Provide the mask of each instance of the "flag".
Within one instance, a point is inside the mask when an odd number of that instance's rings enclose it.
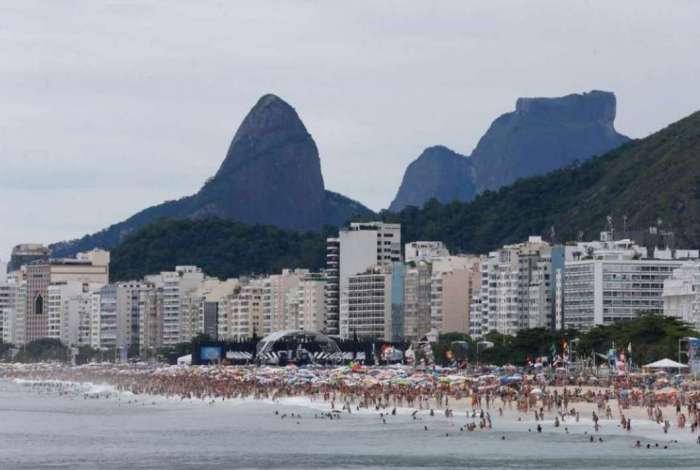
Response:
[[[629,355],[630,354],[632,353],[632,344],[630,341],[627,347],[627,351]]]

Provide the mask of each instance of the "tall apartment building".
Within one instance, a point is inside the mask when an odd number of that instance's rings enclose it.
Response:
[[[131,336],[131,311],[128,307],[130,300],[126,289],[122,288],[115,284],[106,285],[92,294],[91,345],[94,349],[108,350],[119,350],[125,358],[130,345]]]
[[[651,313],[662,314],[664,310],[664,301],[663,297],[664,283],[683,262],[682,258],[698,258],[697,250],[655,250],[649,256],[645,247],[640,247],[630,240],[612,240],[608,233],[602,232],[600,241],[583,243],[567,247],[564,287],[564,327],[588,329],[596,325],[605,325],[621,320],[633,318],[641,313]]]
[[[139,330],[138,343],[139,355],[142,357],[153,357],[162,346],[162,324],[160,316],[163,310],[163,287],[159,287],[152,283],[145,281],[144,288],[140,290],[139,297]]]
[[[277,274],[271,275],[264,279],[263,284],[263,298],[262,329],[258,333],[263,336],[273,332],[281,331],[287,329],[289,323],[295,323],[296,312],[289,309],[295,304],[289,302],[290,296],[295,295],[297,289],[302,279],[309,271],[305,269],[295,269],[297,270],[284,269],[281,274]]]
[[[287,298],[288,322],[287,320],[286,329],[301,329],[314,332],[322,331],[325,325],[326,311],[325,297],[326,289],[326,276],[321,273],[313,273],[309,272],[304,275],[295,289],[289,292]]]
[[[700,261],[686,261],[678,268],[673,271],[670,277],[665,280],[662,294],[664,315],[680,319],[690,324],[696,329],[700,329]]]
[[[422,338],[430,332],[432,326],[431,319],[431,289],[432,263],[424,260],[420,260],[413,262],[407,262],[403,280],[404,285],[403,300],[403,326],[402,337],[410,340]]]
[[[198,288],[204,279],[201,269],[195,266],[176,266],[175,271],[169,272],[162,272],[157,275],[146,276],[146,281],[152,284],[162,292],[162,301],[157,304],[163,308],[159,315],[160,323],[161,343],[162,347],[171,347],[178,343],[188,341],[192,338],[192,320],[186,315],[187,311],[182,307],[187,301],[187,296],[193,291]]]
[[[65,345],[78,347],[91,345],[91,332],[92,298],[93,292],[101,288],[103,284],[91,284],[73,281],[51,284],[48,289],[48,337],[58,339]]]
[[[392,273],[391,268],[374,266],[361,273],[348,276],[344,294],[341,301],[341,310],[347,313],[343,320],[345,333],[344,337],[348,338],[353,337],[392,340]]]
[[[126,341],[133,352],[141,353],[142,328],[144,323],[144,318],[148,316],[149,310],[153,308],[150,298],[154,295],[155,287],[153,284],[143,281],[134,280],[117,283],[117,288],[120,293],[118,297],[119,301],[117,307],[122,311],[119,315],[123,315],[128,324]]]
[[[16,272],[7,277],[0,266],[0,341],[7,343],[16,343],[16,333],[17,318],[18,312],[23,319],[24,299],[22,295],[22,280],[17,279]]]
[[[81,253],[74,259],[51,259],[47,261],[37,261],[24,267],[23,277],[26,281],[26,302],[23,314],[22,327],[24,331],[17,336],[23,341],[28,342],[48,336],[48,290],[50,285],[72,282],[106,285],[109,281],[109,253],[102,250],[95,250],[85,253]]]
[[[483,257],[481,261],[481,284],[478,299],[474,298],[472,304],[475,310],[470,321],[469,330],[472,336],[479,338],[494,330],[502,334],[515,335],[519,330],[537,327],[550,327],[554,324],[552,303],[551,262],[552,251],[550,245],[539,237],[533,236],[526,242],[506,246]]]
[[[264,281],[260,279],[241,279],[241,285],[235,289],[234,293],[225,297],[220,305],[219,318],[217,329],[218,337],[222,339],[234,340],[249,339],[255,336],[259,336],[263,326],[263,299]]]
[[[340,262],[340,238],[328,238],[326,244],[326,271],[325,269],[326,280],[324,298],[326,314],[323,331],[327,334],[332,335],[339,335],[339,316],[340,294],[339,268]]]
[[[430,295],[431,300],[430,309],[431,328],[440,333],[454,332],[469,333],[472,299],[479,291],[481,283],[480,267],[481,259],[476,256],[448,256],[433,259],[432,265]]]
[[[353,223],[348,227],[340,230],[338,238],[329,239],[327,247],[327,265],[328,271],[327,294],[338,292],[337,298],[332,295],[327,295],[327,332],[334,335],[336,330],[331,326],[336,324],[335,312],[338,312],[337,320],[339,336],[347,339],[351,333],[347,309],[342,309],[348,305],[347,297],[349,278],[354,275],[364,273],[370,268],[390,266],[393,262],[401,262],[401,236],[399,224],[388,224],[380,222],[371,222],[367,223]],[[337,250],[337,266],[334,258]],[[336,269],[338,274],[336,285],[335,274]]]
[[[240,285],[238,279],[230,279],[223,281],[213,278],[206,278],[199,287],[190,293],[183,304],[186,311],[185,317],[190,318],[192,324],[191,329],[193,337],[199,334],[205,334],[214,339],[218,338],[218,326],[220,313],[223,309],[222,306],[225,297],[234,294]]]

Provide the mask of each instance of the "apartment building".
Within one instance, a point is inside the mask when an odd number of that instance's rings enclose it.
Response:
[[[334,316],[338,305],[338,316],[337,321],[339,334],[343,339],[351,336],[349,318],[349,311],[345,309],[349,305],[348,300],[342,297],[348,293],[349,278],[357,274],[363,274],[369,269],[375,267],[385,267],[401,260],[401,228],[399,224],[388,224],[380,222],[370,222],[368,223],[353,223],[348,227],[340,230],[338,238],[329,239],[327,249],[327,266],[328,270],[327,293],[327,325],[333,325],[337,322]],[[336,333],[327,327],[327,331],[330,335]],[[334,258],[337,250],[337,266]],[[337,304],[334,295],[337,289]],[[337,282],[335,274],[337,270]]]
[[[163,310],[159,313],[161,342],[162,346],[169,347],[184,341],[189,341],[192,337],[192,321],[183,305],[188,301],[187,296],[201,285],[204,275],[201,269],[195,266],[176,266],[175,270],[170,272],[162,272],[157,275],[150,275],[145,278],[147,282],[152,284],[161,292],[162,300],[157,304]]]
[[[21,327],[24,331],[18,334],[17,338],[24,342],[29,342],[36,339],[48,337],[49,330],[48,313],[48,290],[50,285],[74,282],[90,284],[106,285],[109,281],[109,253],[102,250],[94,250],[90,252],[78,254],[75,259],[54,259],[36,261],[24,267],[23,277],[26,283],[26,300]],[[17,328],[21,325],[18,321]]]
[[[433,259],[431,273],[430,300],[430,309],[431,329],[441,333],[454,332],[469,333],[472,298],[479,292],[481,284],[480,266],[481,262],[480,258],[476,256],[447,256]]]
[[[662,294],[664,315],[677,318],[692,325],[696,329],[700,329],[700,261],[686,261],[678,268],[673,271],[670,277],[665,280]]]
[[[588,329],[596,325],[604,325],[627,319],[633,318],[641,313],[652,313],[661,314],[665,311],[663,294],[665,281],[670,278],[675,270],[682,266],[684,258],[697,258],[698,254],[697,250],[656,250],[649,254],[646,248],[636,245],[631,239],[613,240],[607,232],[602,232],[600,241],[577,244],[567,248],[564,288],[564,326],[568,328]]]

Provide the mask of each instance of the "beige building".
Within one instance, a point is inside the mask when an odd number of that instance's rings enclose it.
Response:
[[[476,256],[450,256],[434,259],[432,265],[431,288],[431,325],[433,329],[440,333],[454,332],[469,333],[472,297],[478,293],[481,281],[480,272],[480,258]]]
[[[102,250],[94,250],[87,253],[81,253],[74,259],[51,259],[47,261],[39,261],[25,266],[26,292],[26,299],[23,323],[23,341],[28,342],[41,338],[47,337],[49,332],[48,309],[49,285],[73,282],[106,285],[109,281],[109,253]]]
[[[220,304],[219,319],[217,327],[217,335],[220,340],[234,340],[249,339],[256,335],[260,337],[260,332],[263,326],[263,303],[264,279],[240,279],[241,285],[235,288],[233,293],[224,297]]]
[[[301,329],[314,332],[319,332],[323,330],[325,323],[326,311],[325,296],[326,278],[323,274],[317,273],[307,273],[302,278],[297,287],[289,293],[288,297],[289,321],[287,322],[286,329]]]
[[[297,270],[284,269],[281,274],[271,275],[264,279],[263,284],[263,301],[262,324],[262,331],[257,332],[264,336],[270,333],[288,329],[288,325],[296,322],[296,311],[290,311],[290,308],[295,308],[294,302],[290,302],[290,296],[296,296],[296,290],[302,279],[309,271],[305,269],[295,269]]]

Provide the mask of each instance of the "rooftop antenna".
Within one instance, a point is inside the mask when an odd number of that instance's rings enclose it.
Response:
[[[628,238],[627,229],[627,215],[623,215],[623,234],[624,238]]]
[[[606,218],[607,221],[608,231],[610,235],[610,239],[612,240],[616,239],[614,237],[614,230],[613,217],[609,214]]]

